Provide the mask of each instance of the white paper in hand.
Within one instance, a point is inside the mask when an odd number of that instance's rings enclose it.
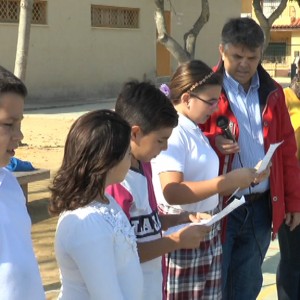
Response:
[[[272,144],[270,144],[270,146],[268,150],[259,167],[257,171],[258,175],[259,174],[265,170],[270,162],[272,157],[274,153],[278,147],[279,146],[284,142],[282,140],[281,142]]]
[[[202,220],[198,223],[191,223],[191,225],[203,225],[210,226],[220,220],[234,210],[240,206],[245,203],[245,199],[243,195],[240,199],[235,198],[232,202],[221,211],[218,213],[212,216],[212,218],[207,220]]]
[[[166,236],[175,232],[176,232],[181,229],[188,226],[195,226],[199,225],[210,226],[217,222],[234,210],[240,206],[245,203],[245,199],[243,195],[240,199],[235,198],[232,202],[221,211],[218,213],[212,216],[212,218],[210,219],[201,220],[199,223],[188,223],[175,226],[171,227],[166,231],[164,233],[165,237]]]

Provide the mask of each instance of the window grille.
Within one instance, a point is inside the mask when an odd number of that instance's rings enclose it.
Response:
[[[130,8],[116,7],[97,5],[91,5],[91,25],[94,27],[99,27],[122,28],[139,28],[139,8]]]
[[[264,61],[275,63],[275,62],[280,63],[284,63],[286,59],[288,52],[290,52],[290,47],[284,42],[270,42],[267,48],[264,53],[263,58]]]
[[[277,9],[281,1],[282,0],[263,0],[263,13],[267,19],[276,9]]]
[[[32,14],[32,24],[47,24],[47,1],[35,1],[33,5]]]
[[[20,5],[20,0],[0,0],[0,22],[5,23],[18,23],[19,21]],[[47,1],[37,0],[35,0],[33,4],[32,15],[32,24],[47,24],[47,17],[46,19],[47,11]]]

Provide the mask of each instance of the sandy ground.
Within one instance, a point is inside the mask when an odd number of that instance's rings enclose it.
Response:
[[[25,113],[25,117],[22,124],[22,130],[24,135],[23,146],[16,150],[16,157],[21,159],[30,161],[37,168],[46,168],[51,170],[51,179],[29,184],[29,201],[28,208],[32,221],[32,233],[34,248],[39,264],[47,300],[56,299],[60,288],[59,275],[54,253],[54,237],[57,217],[50,217],[47,211],[47,207],[49,199],[49,195],[48,187],[55,173],[60,166],[63,155],[63,149],[66,137],[72,123],[83,113],[90,110],[102,108],[113,108],[113,102],[99,104],[82,107],[66,108],[60,108],[55,110],[35,111]],[[275,289],[275,275],[279,254],[278,245],[274,244],[271,248],[267,255],[264,273],[264,286],[261,294],[259,300],[277,299]]]
[[[55,229],[57,218],[49,216],[47,209],[49,194],[48,187],[52,179],[29,184],[29,203],[28,207],[32,220],[33,225],[32,229],[32,233],[35,251],[39,264],[43,282],[47,297],[47,299],[56,299],[57,293],[60,286],[58,269],[56,264],[53,245]],[[75,118],[70,117],[61,119],[52,118],[42,118],[34,116],[25,116],[22,126],[24,136],[23,143],[25,145],[16,150],[16,157],[21,159],[30,161],[37,168],[46,168],[51,170],[51,178],[59,167],[62,159],[64,143],[69,129]]]

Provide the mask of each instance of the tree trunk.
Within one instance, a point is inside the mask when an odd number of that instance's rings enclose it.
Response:
[[[208,22],[210,14],[208,0],[202,0],[202,5],[201,14],[199,18],[198,18],[193,26],[193,28],[188,31],[184,36],[185,46],[185,50],[189,53],[191,58],[194,58],[195,54],[196,42],[197,37],[199,33],[205,24]]]
[[[155,19],[158,36],[158,40],[171,54],[178,62],[180,64],[190,60],[194,59],[196,42],[199,33],[204,25],[208,22],[210,13],[209,8],[208,0],[201,0],[202,6],[201,14],[194,24],[192,28],[188,32],[184,34],[184,47],[182,46],[173,38],[167,33],[164,12],[164,0],[154,0],[156,8],[155,13]]]
[[[262,7],[261,0],[253,0],[253,6],[256,17],[259,22],[260,26],[261,26],[265,36],[265,40],[264,44],[263,51],[265,51],[269,44],[270,38],[270,33],[272,26],[275,21],[282,13],[286,7],[287,5],[287,1],[289,0],[281,0],[280,4],[278,6],[269,17],[270,18],[266,18],[263,13]]]
[[[182,63],[189,60],[190,58],[188,54],[178,42],[170,36],[167,32],[165,20],[164,9],[164,0],[155,0],[156,9],[155,12],[155,19],[158,37],[158,41],[163,45],[165,46],[165,47],[178,62],[178,63]]]
[[[20,0],[20,4],[19,25],[17,47],[15,63],[14,74],[23,81],[25,81],[25,79],[27,64],[29,46],[30,36],[30,31],[32,15],[33,0]]]

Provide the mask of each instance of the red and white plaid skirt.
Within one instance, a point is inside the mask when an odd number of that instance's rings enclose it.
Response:
[[[212,229],[204,241],[201,242],[199,248],[195,249],[180,249],[165,255],[164,284],[165,299],[172,300],[217,300],[222,299],[221,280],[221,269],[222,249],[220,231],[220,227],[217,223]],[[163,214],[178,213],[178,209],[172,211],[172,207],[166,206],[160,206],[159,209]]]

